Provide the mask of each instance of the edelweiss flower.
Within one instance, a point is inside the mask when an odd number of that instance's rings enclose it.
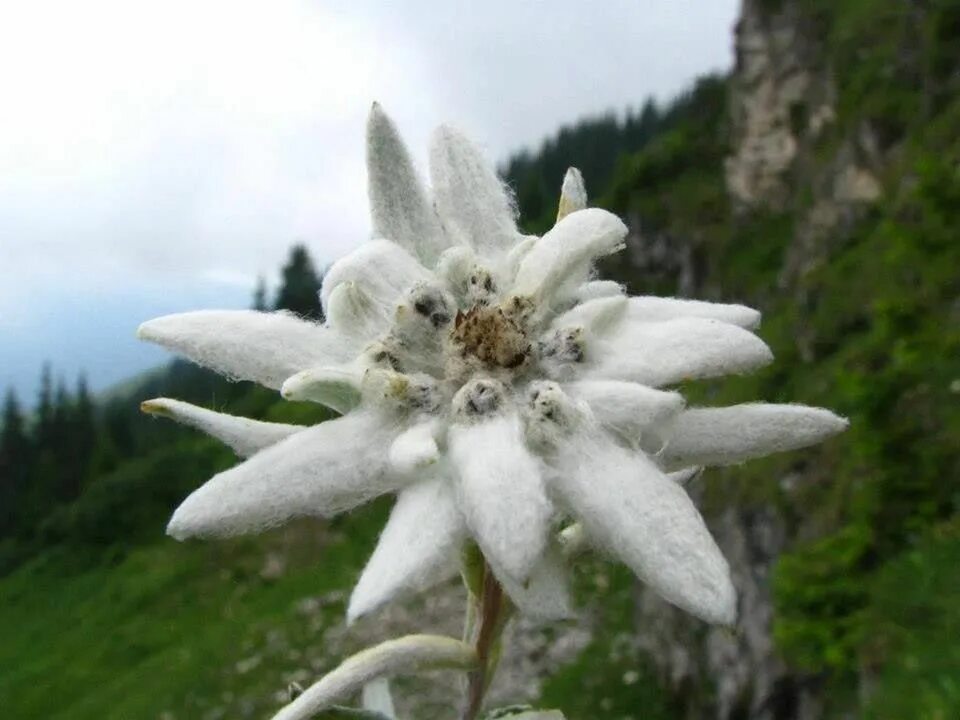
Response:
[[[727,565],[682,484],[696,466],[728,464],[821,441],[845,428],[847,422],[826,410],[796,405],[747,405],[687,410],[680,394],[660,388],[685,380],[748,372],[772,361],[771,351],[754,333],[760,313],[743,306],[654,297],[626,297],[620,285],[590,277],[594,260],[620,249],[628,228],[608,211],[587,208],[583,180],[574,168],[564,180],[556,225],[540,238],[518,232],[512,199],[474,145],[450,127],[435,132],[430,157],[431,191],[425,190],[392,123],[375,104],[368,125],[368,172],[374,239],[330,267],[320,293],[327,320],[322,326],[283,312],[203,311],[162,317],[143,324],[138,334],[235,379],[252,380],[280,390],[285,398],[322,402],[344,416],[309,428],[252,421],[165,399],[147,401],[144,410],[164,414],[217,436],[247,460],[202,485],[175,511],[167,531],[176,538],[238,534],[276,526],[295,516],[331,516],[385,493],[397,493],[396,505],[349,602],[349,619],[369,613],[394,598],[430,587],[458,571],[460,549],[473,539],[519,611],[546,618],[570,613],[557,529],[572,520],[563,537],[579,536],[622,561],[667,600],[709,622],[731,624],[737,605]]]

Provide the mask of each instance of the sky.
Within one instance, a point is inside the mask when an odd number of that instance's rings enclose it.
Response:
[[[163,362],[166,354],[133,338],[138,322],[161,314],[200,308],[248,307],[258,275],[274,283],[291,243],[304,242],[321,267],[369,239],[363,140],[365,118],[374,99],[394,118],[422,169],[430,132],[440,122],[454,123],[475,138],[496,163],[522,148],[534,148],[561,125],[608,110],[639,106],[648,95],[666,102],[702,73],[730,68],[737,0],[525,0],[447,1],[167,0],[161,3],[138,0],[0,2],[0,389],[12,386],[29,405],[35,396],[40,365],[47,360],[71,384],[82,370],[96,391]]]

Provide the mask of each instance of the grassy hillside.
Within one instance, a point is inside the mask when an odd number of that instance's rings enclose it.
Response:
[[[3,580],[0,604],[0,627],[4,640],[0,647],[0,685],[5,717],[82,719],[261,717],[278,708],[288,680],[310,681],[294,672],[308,665],[304,656],[317,662],[316,670],[333,667],[334,660],[323,647],[324,631],[342,624],[345,601],[341,590],[351,585],[375,536],[375,520],[384,514],[375,512],[352,519],[350,534],[302,526],[257,540],[183,544],[158,540],[117,556],[78,566],[76,557],[67,549],[45,553]],[[328,600],[315,613],[305,614],[303,608],[315,597]],[[271,557],[283,557],[283,572],[276,577],[270,568]],[[323,553],[309,552],[322,542]]]

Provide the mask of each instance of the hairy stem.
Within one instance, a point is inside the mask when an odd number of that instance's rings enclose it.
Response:
[[[460,720],[475,720],[481,709],[484,697],[494,670],[496,645],[509,614],[509,602],[505,597],[501,586],[492,572],[488,564],[484,561],[482,582],[479,594],[470,601],[476,603],[473,640],[479,663],[478,668],[468,674],[467,683],[466,706]]]

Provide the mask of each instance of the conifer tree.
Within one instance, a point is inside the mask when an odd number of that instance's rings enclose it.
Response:
[[[263,311],[267,310],[267,289],[264,277],[259,275],[253,296],[252,309],[259,311]]]
[[[51,429],[46,441],[46,446],[53,461],[52,465],[53,477],[47,479],[46,487],[52,488],[52,500],[57,501],[71,499],[74,482],[75,469],[73,466],[71,449],[72,441],[70,434],[71,429],[72,401],[64,380],[60,377],[55,394]]]
[[[78,497],[89,480],[93,470],[93,462],[97,446],[97,432],[94,403],[91,397],[85,375],[81,374],[78,379],[76,394],[71,407],[69,422],[69,432],[70,466],[69,471],[73,474],[67,495],[69,500]]]
[[[29,440],[27,436],[22,413],[14,391],[10,388],[6,395],[3,410],[0,433],[0,538],[10,536],[16,527],[18,500],[24,489],[30,456]]]
[[[36,425],[34,433],[34,439],[37,445],[43,445],[50,432],[53,423],[54,407],[52,370],[49,362],[45,362],[41,371],[41,383],[37,402]]]
[[[282,269],[282,278],[275,302],[275,309],[289,310],[305,317],[320,320],[323,316],[319,298],[319,293],[321,282],[305,246],[297,244],[292,248],[287,262]]]

